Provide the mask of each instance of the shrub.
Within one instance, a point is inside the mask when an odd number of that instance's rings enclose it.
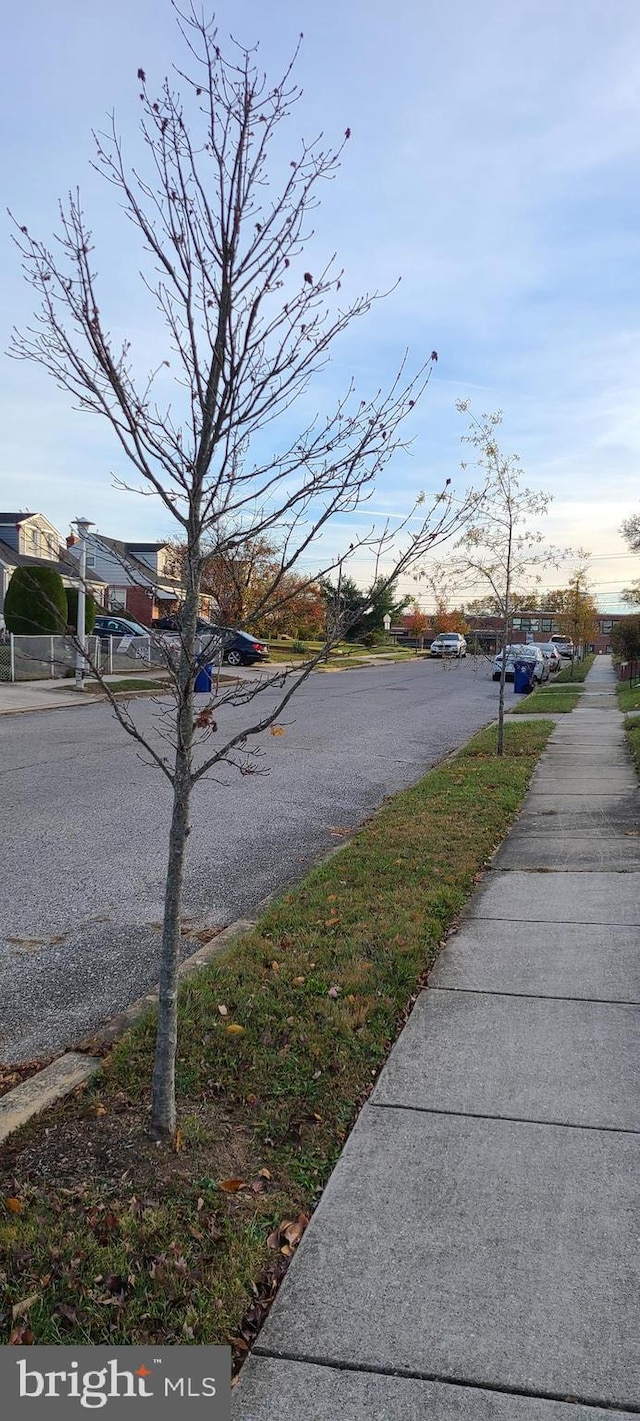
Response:
[[[309,652],[309,646],[303,641],[295,640],[292,644],[290,648],[292,652],[303,655]]]
[[[74,587],[66,588],[67,612],[67,624],[77,633],[78,597],[78,589]],[[91,635],[94,627],[97,610],[97,604],[90,593],[85,594],[85,629],[86,635]]]
[[[61,575],[53,568],[23,566],[15,569],[5,596],[4,615],[7,629],[17,635],[64,634],[67,626],[67,599]]]
[[[614,653],[618,658],[631,661],[640,659],[640,616],[630,616],[614,626],[611,633],[611,643]]]

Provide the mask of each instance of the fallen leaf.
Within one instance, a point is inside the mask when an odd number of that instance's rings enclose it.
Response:
[[[178,1128],[175,1133],[173,1144],[173,1149],[176,1154],[182,1150],[184,1139],[182,1130]]]
[[[259,1172],[260,1177],[268,1180],[272,1180],[272,1175],[270,1171],[266,1168],[262,1168]]]
[[[75,1308],[63,1303],[59,1303],[56,1309],[57,1313],[72,1325],[76,1325],[78,1321],[78,1316]]]
[[[327,897],[326,901],[329,902],[336,901],[338,895],[334,894],[328,894]]]
[[[198,1197],[197,1204],[196,1208],[198,1213],[201,1211],[204,1206],[204,1202],[205,1202],[203,1197]]]
[[[238,1024],[229,1024],[225,1029],[227,1034],[232,1035],[238,1035],[244,1033],[244,1027]]]
[[[293,984],[297,986],[303,985],[306,980],[304,976],[300,976],[293,979]]]
[[[272,1249],[277,1249],[279,1246],[280,1237],[278,1228],[267,1237],[267,1246]]]
[[[337,986],[333,985],[328,989],[328,996],[333,999],[338,999],[340,992],[340,990]]]
[[[296,1221],[286,1220],[281,1223],[279,1233],[293,1249],[300,1240],[309,1222],[309,1216],[301,1212]]]
[[[29,1311],[32,1306],[39,1300],[40,1294],[35,1294],[15,1304],[12,1308],[12,1320],[15,1321]]]
[[[34,1333],[24,1324],[12,1329],[9,1339],[9,1345],[32,1345],[34,1341]]]
[[[284,736],[285,732],[285,727],[278,725],[272,725],[270,729],[271,736],[278,737]]]
[[[218,1004],[217,1010],[221,1017],[225,1018],[228,1014],[228,1009],[226,1005],[222,1004]]]
[[[236,1193],[247,1187],[246,1183],[243,1179],[237,1178],[232,1178],[220,1181],[219,1182],[218,1187],[225,1192],[232,1193]]]
[[[277,973],[280,971],[280,963],[275,960],[271,962],[271,967],[274,972]]]
[[[249,1345],[245,1339],[235,1336],[229,1335],[227,1340],[230,1345],[237,1350],[245,1353],[249,1351]]]
[[[20,1199],[13,1197],[9,1197],[5,1199],[5,1203],[8,1210],[13,1213],[19,1213],[23,1211],[24,1205]]]
[[[107,1112],[106,1107],[100,1102],[96,1105],[94,1113],[98,1117],[106,1116]]]
[[[340,924],[341,920],[337,915],[325,920],[324,927],[334,927]]]

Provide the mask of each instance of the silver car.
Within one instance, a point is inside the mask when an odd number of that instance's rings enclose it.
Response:
[[[535,644],[514,644],[506,646],[506,666],[505,679],[513,682],[515,673],[515,660],[521,660],[533,663],[533,679],[538,685],[549,678],[549,666],[539,646]],[[493,681],[499,681],[501,676],[503,653],[501,649],[494,658],[492,665],[492,677]]]

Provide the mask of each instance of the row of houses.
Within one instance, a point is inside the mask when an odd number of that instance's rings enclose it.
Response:
[[[168,542],[125,542],[91,530],[87,536],[87,585],[99,606],[128,615],[148,627],[159,617],[176,613],[184,600],[185,592],[175,551]],[[17,566],[53,568],[59,572],[66,587],[78,586],[79,537],[74,532],[64,539],[44,514],[25,511],[0,513],[0,616],[3,612],[4,598],[12,575]],[[202,597],[201,616],[209,617],[213,610],[209,599]]]

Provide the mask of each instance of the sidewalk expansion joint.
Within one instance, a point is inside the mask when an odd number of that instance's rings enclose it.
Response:
[[[564,1403],[569,1406],[578,1406],[603,1410],[613,1414],[640,1415],[640,1404],[630,1403],[621,1403],[605,1399],[543,1389],[525,1389],[480,1379],[466,1378],[405,1367],[390,1367],[309,1355],[299,1352],[292,1352],[282,1349],[272,1350],[257,1343],[252,1350],[252,1355],[276,1361],[289,1362],[347,1372],[426,1382],[507,1396]]]
[[[459,1110],[416,1105],[390,1100],[381,1101],[369,1100],[369,1108],[381,1110],[399,1110],[412,1113],[467,1119],[495,1121],[570,1130],[640,1137],[640,1129],[602,1124],[593,1124],[544,1118],[515,1116],[505,1114]]]
[[[591,1004],[609,1006],[618,1006],[640,1008],[640,1000],[634,1000],[562,995],[552,995],[541,992],[517,992],[478,987],[477,988],[440,985],[434,984],[422,988],[419,995],[435,991],[440,992],[451,992],[460,995],[464,994],[511,998],[517,1000],[532,1000],[566,1002],[581,1004]],[[505,952],[511,949],[505,948]]]
[[[599,926],[626,929],[640,929],[640,922],[620,922],[616,920],[592,918],[587,920],[567,919],[537,919],[526,917],[527,926],[538,925],[551,930],[556,927],[566,926],[574,928]],[[506,922],[515,927],[513,915],[504,916],[496,915],[482,915],[462,914],[460,921],[460,928],[476,923],[493,922]],[[519,870],[508,870],[509,877],[514,872]],[[590,870],[590,872],[597,872],[602,870]]]

